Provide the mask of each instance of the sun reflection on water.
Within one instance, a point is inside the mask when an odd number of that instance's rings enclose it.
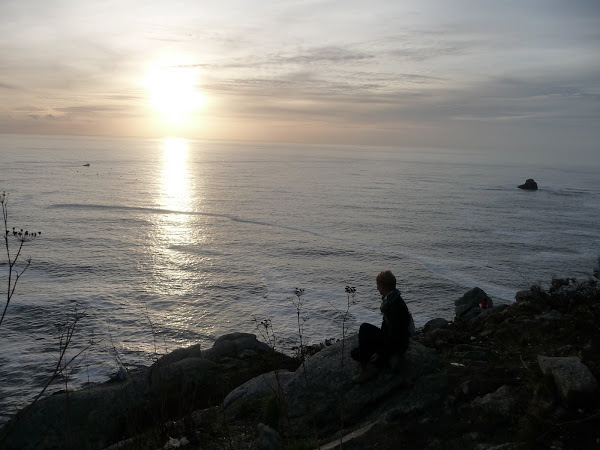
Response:
[[[185,139],[177,138],[168,138],[163,140],[163,168],[161,180],[162,195],[161,202],[161,206],[166,209],[176,211],[187,212],[191,210],[190,193],[190,180],[188,166],[188,144]]]
[[[160,184],[161,193],[158,202],[164,213],[157,216],[157,225],[155,241],[157,245],[155,249],[156,279],[161,281],[157,284],[161,292],[172,292],[185,287],[186,268],[190,263],[188,253],[182,248],[198,241],[194,230],[193,197],[188,160],[189,154],[188,143],[185,139],[177,138],[168,138],[163,140],[163,163]]]

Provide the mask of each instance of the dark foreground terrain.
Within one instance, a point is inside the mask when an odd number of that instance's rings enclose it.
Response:
[[[596,380],[600,379],[600,299],[598,279],[593,277],[582,282],[571,279],[554,279],[546,290],[536,285],[518,294],[515,303],[471,319],[457,319],[433,330],[418,331],[413,340],[436,350],[442,360],[436,375],[444,381],[439,400],[408,414],[385,415],[340,445],[340,437],[352,431],[350,426],[337,434],[303,437],[286,436],[283,426],[273,442],[265,434],[259,439],[259,423],[268,423],[275,431],[282,422],[275,405],[268,402],[233,420],[225,420],[217,407],[197,411],[185,421],[173,422],[164,430],[163,441],[169,436],[186,436],[188,449],[284,448],[409,449],[519,449],[523,448],[584,449],[600,449],[600,403],[597,385],[577,393],[578,380],[569,380],[575,383],[575,391],[561,392],[560,381],[541,371],[539,357],[570,357],[586,366]]]
[[[358,367],[347,357],[356,337],[314,349],[305,363],[281,355],[268,359],[270,348],[252,335],[238,333],[222,337],[211,350],[194,347],[177,350],[140,374],[129,374],[129,379],[83,392],[67,393],[45,399],[4,428],[0,448],[56,448],[125,449],[158,448],[215,449],[305,449],[313,448],[380,449],[600,449],[600,401],[598,385],[600,378],[600,274],[598,268],[588,280],[553,279],[547,287],[534,286],[518,293],[514,303],[484,310],[471,306],[467,314],[456,300],[458,318],[451,322],[440,319],[417,331],[401,368],[394,371],[387,369],[360,387],[349,380]],[[276,370],[270,385],[260,381],[262,373]]]

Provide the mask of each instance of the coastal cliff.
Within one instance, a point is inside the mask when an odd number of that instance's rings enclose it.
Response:
[[[350,380],[358,368],[348,353],[357,343],[356,334],[318,350],[303,362],[278,353],[249,334],[237,333],[221,337],[211,349],[203,350],[195,346],[168,354],[148,369],[90,389],[46,397],[11,421],[1,432],[1,448],[87,448],[91,449],[178,448],[337,448],[356,449],[373,448],[436,449],[599,448],[600,439],[600,404],[598,382],[600,375],[600,289],[597,274],[587,280],[553,279],[545,289],[537,285],[517,293],[514,304],[494,304],[480,289],[472,289],[455,302],[458,314],[453,320],[435,319],[414,335],[404,360],[394,369],[385,369],[374,379],[358,386]],[[485,310],[478,306],[482,297],[488,299]]]

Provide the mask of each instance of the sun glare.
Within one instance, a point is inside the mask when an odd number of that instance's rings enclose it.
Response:
[[[174,124],[180,124],[186,120],[204,104],[204,96],[197,90],[198,78],[198,69],[189,66],[173,64],[162,64],[149,70],[143,81],[144,86],[148,89],[150,106],[165,119]]]

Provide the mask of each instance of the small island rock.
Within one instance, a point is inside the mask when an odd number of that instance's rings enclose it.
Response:
[[[530,190],[537,190],[538,188],[538,186],[536,182],[532,179],[527,179],[525,183],[521,185],[518,186],[519,189]]]

